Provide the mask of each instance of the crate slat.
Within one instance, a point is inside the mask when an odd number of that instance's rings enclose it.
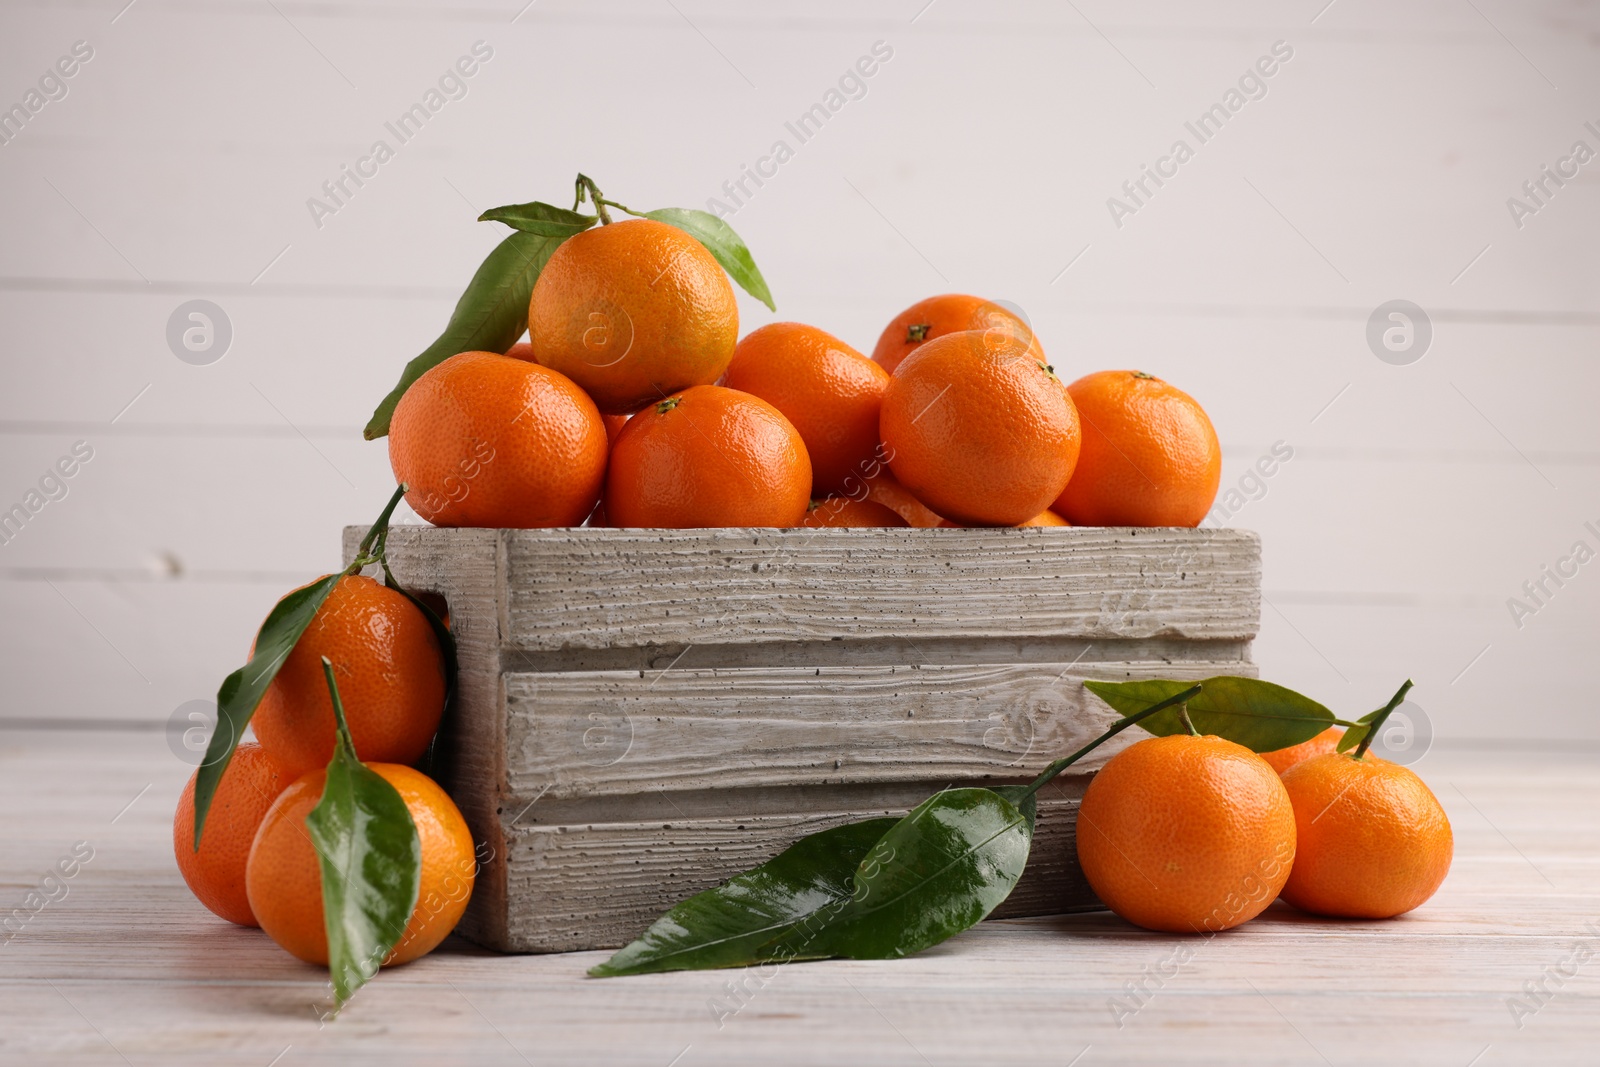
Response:
[[[507,791],[513,797],[564,798],[629,794],[645,789],[684,790],[773,786],[1001,778],[1036,775],[1051,761],[1089,742],[1117,717],[1079,684],[1087,677],[1118,678],[1256,673],[1249,663],[1198,661],[1159,667],[1147,662],[1100,663],[1089,673],[1070,663],[768,668],[605,672],[506,673]],[[1090,756],[1082,769],[1093,769],[1122,746],[1113,741]]]
[[[506,647],[545,650],[834,639],[1031,637],[1241,639],[1253,636],[1258,616],[1259,539],[1250,532],[1226,530],[1028,529],[719,530],[649,531],[595,529],[509,532],[505,539],[507,572]]]

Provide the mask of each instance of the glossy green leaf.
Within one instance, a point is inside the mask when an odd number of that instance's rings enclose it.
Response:
[[[327,767],[325,787],[318,805],[306,816],[306,826],[319,858],[330,973],[338,1009],[367,981],[400,940],[420,894],[421,845],[414,821],[401,795],[390,783],[356,757],[329,659],[322,659],[334,706],[337,730],[334,756]]]
[[[734,281],[769,308],[775,311],[775,305],[769,289],[744,241],[725,221],[710,213],[694,209],[666,208],[643,213],[642,217],[653,219],[678,228],[694,237],[708,250]]]
[[[498,221],[519,231],[551,237],[569,237],[594,225],[598,218],[541,202],[496,207],[483,213],[477,221]]]
[[[265,692],[302,635],[343,574],[335,573],[295,590],[278,601],[260,627],[249,662],[226,677],[217,692],[217,720],[203,760],[197,772],[195,792],[194,846],[197,851],[204,823],[217,788],[248,723]]]
[[[194,847],[198,851],[201,835],[215,792],[245,729],[264,694],[304,632],[341,577],[354,572],[356,564],[342,572],[328,575],[285,596],[275,605],[260,628],[248,663],[225,678],[217,694],[217,721],[197,776],[194,797]],[[369,559],[369,551],[385,539],[390,518],[405,492],[404,484],[395,490],[383,511],[360,543],[357,561]]]
[[[1335,750],[1342,753],[1358,747],[1376,730],[1380,730],[1392,712],[1403,702],[1413,683],[1409,678],[1389,700],[1386,705],[1363,716],[1346,729]]]
[[[1221,675],[1202,681],[1203,690],[1184,704],[1198,733],[1220,736],[1258,752],[1272,751],[1305,742],[1335,723],[1335,716],[1328,708],[1292,690],[1257,679]],[[1188,680],[1151,679],[1117,683],[1089,681],[1083,684],[1118,712],[1127,715],[1174,696],[1195,683]],[[1186,732],[1177,706],[1148,717],[1140,726],[1152,734],[1162,736]]]
[[[719,886],[688,898],[661,917],[639,938],[588,972],[593,977],[609,977],[688,969],[704,969],[739,966],[761,961],[760,947],[786,935],[808,919],[849,901],[856,870],[869,851],[900,820],[880,818],[832,828],[801,839],[770,861]]]
[[[425,372],[451,356],[467,351],[506,352],[526,330],[528,308],[534,283],[551,255],[566,237],[519,232],[507,236],[483,261],[459,300],[442,335],[406,365],[398,384],[380,403],[362,433],[368,441],[386,435],[396,406],[406,391]]]
[[[1373,722],[1383,709],[1378,709],[1363,716],[1352,725],[1346,728],[1336,747],[1336,752],[1345,752],[1355,748],[1366,738],[1371,729]]]
[[[882,959],[909,956],[941,942],[981,921],[1010,894],[1027,863],[1032,835],[1025,815],[1009,800],[989,788],[961,788],[942,791],[919,806],[888,830],[862,861],[856,873],[853,897],[818,927],[798,928],[762,951],[770,959],[803,959],[839,956],[860,959]]]
[[[1030,838],[1035,829],[1037,814],[1037,791],[1032,789],[1027,785],[991,787],[992,790],[1016,806],[1024,818]]]

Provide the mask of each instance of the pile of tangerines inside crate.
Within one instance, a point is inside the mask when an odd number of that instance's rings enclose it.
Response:
[[[1200,404],[1170,384],[1138,370],[1103,370],[1064,385],[1027,322],[996,302],[965,295],[936,295],[900,312],[884,329],[870,358],[817,326],[783,321],[740,337],[734,291],[720,264],[695,237],[662,222],[640,217],[579,232],[556,247],[532,288],[527,340],[501,352],[462,352],[429,369],[401,397],[389,429],[390,462],[414,512],[436,525],[527,528],[581,525],[660,528],[1088,525],[1195,526],[1205,517],[1218,487],[1221,454],[1215,432]]]

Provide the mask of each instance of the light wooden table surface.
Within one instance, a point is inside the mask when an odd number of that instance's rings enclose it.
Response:
[[[42,732],[0,731],[0,905],[16,909],[79,841],[94,850],[59,899],[13,923],[20,931],[0,948],[0,1063],[9,1064],[483,1064],[625,1064],[654,1067],[712,1064],[1095,1064],[1122,1063],[1491,1065],[1600,1062],[1600,757],[1600,753],[1432,751],[1418,766],[1450,811],[1458,841],[1455,867],[1439,895],[1411,918],[1379,923],[1314,922],[1278,904],[1249,925],[1209,940],[1140,932],[1105,913],[988,923],[910,961],[809,963],[763,972],[706,972],[599,981],[582,976],[603,954],[500,957],[454,940],[420,962],[380,975],[334,1023],[318,1025],[326,975],[283,954],[261,934],[216,920],[189,896],[171,860],[170,817],[188,771],[158,733]],[[712,1004],[729,1008],[745,1005],[718,1022]],[[735,1000],[727,984],[744,980],[747,991]]]

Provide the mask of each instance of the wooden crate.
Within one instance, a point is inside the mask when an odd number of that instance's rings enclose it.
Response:
[[[489,854],[461,932],[503,952],[555,952],[622,946],[675,902],[769,858],[800,836],[849,820],[904,812],[944,785],[1020,782],[1097,735],[1115,716],[1080,685],[1083,679],[1254,673],[1249,651],[1259,618],[1260,540],[1246,531],[1098,528],[797,530],[459,530],[398,526],[388,536],[390,564],[403,585],[445,597],[460,653],[460,696],[437,745],[435,770]],[[1075,807],[1089,772],[1136,734],[1130,730],[1041,794],[1036,843],[1028,872],[998,915],[1047,914],[1097,905],[1075,864]],[[349,560],[364,529],[348,528],[343,543]]]

